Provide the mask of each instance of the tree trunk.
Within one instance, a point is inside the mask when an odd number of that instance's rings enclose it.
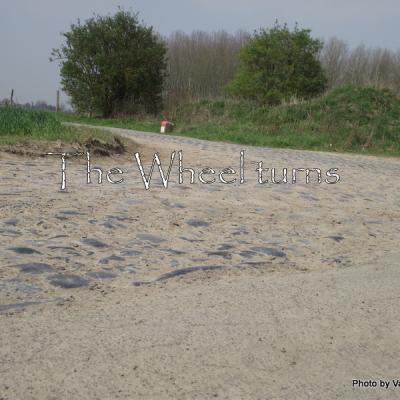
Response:
[[[113,107],[112,102],[109,98],[105,99],[102,110],[102,117],[105,118],[109,118],[112,116],[113,112]]]

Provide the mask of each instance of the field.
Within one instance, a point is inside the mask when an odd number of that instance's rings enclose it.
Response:
[[[353,86],[347,86],[335,90],[322,97],[306,102],[296,102],[275,107],[261,107],[250,103],[227,101],[204,101],[182,105],[173,111],[175,127],[173,134],[209,140],[229,142],[251,145],[298,149],[400,156],[400,99],[389,92],[371,88],[361,88]],[[59,117],[64,121],[157,132],[159,128],[159,118],[149,117],[123,117],[111,119],[91,118],[70,114],[63,114]]]
[[[53,113],[47,111],[31,110],[18,107],[5,107],[0,109],[0,146],[2,150],[23,154],[36,154],[48,150],[53,150],[55,141],[58,147],[62,145],[71,146],[76,150],[80,150],[94,141],[98,146],[105,147],[109,150],[111,156],[113,153],[113,149],[118,139],[127,148],[134,147],[134,142],[130,140],[106,133],[97,129],[83,128],[79,128],[63,125],[59,118]]]

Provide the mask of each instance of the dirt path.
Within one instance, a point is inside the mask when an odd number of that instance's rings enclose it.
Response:
[[[399,318],[400,161],[393,159],[250,147],[201,141],[193,139],[113,129],[117,133],[132,136],[141,145],[147,173],[154,148],[160,152],[163,166],[167,167],[171,151],[183,150],[183,167],[193,167],[197,173],[207,166],[218,172],[228,166],[240,171],[240,150],[244,150],[245,182],[225,185],[220,182],[201,184],[197,174],[193,185],[188,184],[189,174],[185,172],[183,185],[179,185],[175,159],[168,190],[163,188],[156,169],[149,191],[145,190],[135,160],[101,159],[91,163],[105,170],[118,166],[123,172],[124,183],[86,184],[86,159],[67,160],[67,191],[60,191],[61,163],[57,156],[31,160],[2,155],[0,159],[0,399],[190,398],[265,399],[356,399],[393,398],[400,389],[352,388],[352,379],[400,379],[398,330]],[[260,160],[265,168],[276,168],[278,178],[284,168],[320,168],[324,174],[329,168],[338,168],[341,180],[339,184],[314,183],[306,184],[304,173],[299,172],[297,184],[258,184],[256,168]]]

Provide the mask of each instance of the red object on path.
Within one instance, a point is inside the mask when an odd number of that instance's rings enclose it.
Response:
[[[166,133],[169,127],[172,126],[172,123],[165,119],[164,118],[161,122],[161,126],[160,133]]]

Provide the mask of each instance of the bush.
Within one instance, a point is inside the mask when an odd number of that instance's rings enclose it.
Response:
[[[61,80],[64,91],[71,97],[72,104],[77,111],[90,113],[101,113],[103,117],[109,117],[116,114],[128,106],[132,112],[143,107],[148,112],[155,112],[159,109],[161,102],[161,94],[166,65],[165,58],[166,49],[165,45],[153,31],[152,27],[147,27],[139,23],[137,15],[120,10],[113,16],[91,18],[84,23],[72,24],[69,32],[63,34],[65,42],[60,49],[54,49],[52,53],[52,60],[61,60]]]
[[[296,26],[294,30],[290,31],[287,25],[281,26],[277,24],[271,29],[257,31],[240,53],[240,66],[235,78],[227,87],[228,93],[247,99],[256,101],[263,104],[274,105],[278,104],[284,100],[289,100],[293,97],[304,98],[310,98],[319,94],[325,90],[327,80],[318,56],[323,44],[320,40],[311,38],[309,30],[301,30]]]

